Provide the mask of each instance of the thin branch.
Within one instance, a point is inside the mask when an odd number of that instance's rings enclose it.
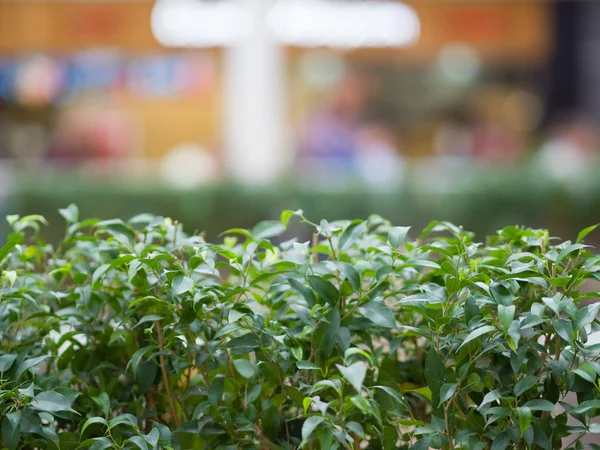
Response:
[[[181,421],[176,408],[174,400],[172,394],[167,371],[166,371],[164,355],[162,352],[164,348],[164,344],[163,333],[161,325],[159,321],[156,321],[155,324],[158,336],[159,349],[160,353],[159,357],[159,361],[163,379],[167,395],[172,416],[178,429],[181,425]]]

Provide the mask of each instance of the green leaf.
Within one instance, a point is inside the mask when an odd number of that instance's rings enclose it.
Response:
[[[338,264],[342,272],[352,287],[355,292],[359,292],[361,287],[360,276],[354,267],[350,264],[343,262],[339,262]]]
[[[333,430],[331,424],[325,422],[324,426],[317,427],[317,436],[321,449],[331,449],[333,442]]]
[[[295,212],[291,210],[285,210],[281,213],[280,218],[280,220],[284,228],[287,229],[287,226],[292,216],[296,215],[296,212]],[[301,210],[300,209],[300,214],[302,214]]]
[[[4,372],[10,369],[12,366],[17,357],[17,355],[11,354],[5,354],[0,356],[0,373]]]
[[[517,397],[521,395],[530,389],[537,384],[538,380],[536,376],[531,375],[527,375],[519,381],[516,384],[514,388],[514,392]]]
[[[190,277],[178,275],[173,280],[172,284],[173,294],[176,295],[180,295],[188,292],[192,290],[194,286],[194,281]]]
[[[35,358],[27,360],[20,364],[16,372],[15,376],[17,380],[19,379],[24,372],[38,365],[50,357],[47,355]]]
[[[89,448],[89,450],[104,450],[113,446],[113,444],[109,439],[105,437],[100,437],[102,438],[95,438],[93,439],[94,443]]]
[[[443,384],[446,383],[447,377],[446,369],[440,357],[434,349],[430,349],[426,356],[424,374],[427,384],[431,391],[431,398],[434,408],[437,408],[440,403],[440,395]]]
[[[226,345],[227,348],[231,348],[234,353],[239,354],[246,354],[258,348],[263,343],[255,333],[251,332],[232,339],[227,342]]]
[[[101,409],[105,416],[106,417],[110,416],[109,415],[110,407],[110,399],[107,393],[103,392],[97,396],[93,397],[92,398],[92,399]]]
[[[18,234],[9,234],[7,242],[0,250],[0,264],[2,263],[14,248],[18,245],[22,243],[23,239],[22,235]]]
[[[14,431],[20,424],[22,416],[22,412],[23,411],[20,410],[9,413],[6,414],[6,417],[10,423]]]
[[[506,306],[511,306],[513,303],[513,296],[506,286],[501,283],[492,283],[490,286],[490,292],[494,300],[499,304]]]
[[[71,204],[66,208],[62,209],[58,209],[60,214],[66,221],[69,224],[78,222],[79,218],[79,212],[78,208],[75,204]]]
[[[405,241],[407,234],[411,227],[393,227],[389,232],[388,237],[388,241],[392,247],[397,249],[403,245]]]
[[[484,397],[481,403],[478,408],[479,409],[480,409],[484,406],[497,400],[501,398],[502,396],[498,390],[495,390],[488,392]]]
[[[340,328],[341,317],[340,316],[339,309],[336,307],[326,315],[327,322],[323,321],[319,322],[316,331],[314,331],[314,342],[318,357],[317,363],[327,358],[331,355],[335,344],[335,340]]]
[[[134,436],[130,438],[129,437],[129,441],[134,443],[136,446],[142,450],[148,450],[148,446],[146,442],[142,437],[138,436]]]
[[[5,417],[2,421],[2,425],[1,432],[2,440],[8,449],[9,450],[15,450],[18,448],[21,437],[21,433],[19,428],[13,428],[8,418]]]
[[[517,414],[519,421],[520,436],[522,438],[525,432],[529,427],[531,423],[532,418],[532,414],[531,410],[527,407],[518,407],[517,410]]]
[[[406,390],[406,392],[412,392],[421,395],[428,400],[433,402],[433,394],[431,389],[427,386],[423,387],[419,388]]]
[[[126,370],[128,369],[131,364],[133,374],[136,374],[142,357],[149,351],[154,347],[148,346],[140,349],[136,351],[133,355],[126,368]]]
[[[578,243],[580,244],[572,244],[564,248],[559,254],[557,258],[556,263],[557,265],[561,263],[564,258],[571,253],[580,250],[589,246],[582,244]]]
[[[150,444],[152,448],[155,448],[157,445],[160,437],[160,433],[158,429],[159,428],[154,428],[146,435],[144,435],[144,439]],[[169,440],[166,441],[170,441],[170,438]]]
[[[137,418],[131,414],[122,414],[114,418],[109,421],[108,424],[109,430],[119,425],[123,424],[137,429],[138,423]]]
[[[520,325],[518,320],[514,320],[511,324],[508,330],[508,341],[509,345],[514,352],[517,352],[518,347],[521,336],[521,330]]]
[[[298,361],[297,360],[296,365],[299,370],[319,370],[320,368],[318,365],[308,361]]]
[[[99,417],[92,417],[85,422],[81,430],[80,434],[83,435],[83,434],[88,427],[94,424],[101,424],[107,427],[108,427],[108,423],[105,418]]]
[[[502,432],[494,439],[493,439],[492,443],[491,450],[504,450],[508,448],[510,444],[510,438],[507,432]]]
[[[584,229],[578,234],[576,242],[579,243],[583,242],[586,236],[596,229],[600,224],[595,224]]]
[[[359,308],[359,311],[368,319],[375,324],[385,328],[396,328],[395,317],[391,311],[383,301],[373,300]]]
[[[213,381],[209,389],[208,398],[209,402],[214,406],[218,406],[222,399],[224,391],[224,385],[225,381],[222,376],[217,376]]]
[[[535,399],[527,402],[524,406],[528,408],[532,411],[541,411],[554,412],[556,409],[555,405],[549,401],[544,399]]]
[[[338,245],[340,250],[344,250],[350,246],[366,231],[367,227],[367,222],[357,220],[351,222],[344,230],[340,236]]]
[[[315,429],[322,423],[325,421],[325,417],[321,416],[311,416],[306,419],[302,427],[301,436],[302,434],[302,440],[304,444],[310,441],[310,438]]]
[[[258,368],[250,363],[250,362],[244,359],[237,359],[233,361],[233,363],[236,369],[244,378],[249,379],[255,376],[258,372]]]
[[[570,321],[566,319],[553,319],[552,323],[557,333],[560,337],[566,341],[571,344],[573,343],[573,329],[572,325]]]
[[[459,347],[459,349],[471,341],[489,333],[496,330],[497,329],[493,326],[488,325],[477,328],[473,331],[467,336]]]
[[[377,385],[372,388],[380,390],[384,392],[407,411],[410,409],[410,408],[403,395],[399,392],[387,386]]]
[[[583,414],[588,413],[588,412],[593,410],[600,409],[600,400],[589,400],[581,403],[576,407],[569,411],[569,414],[573,415],[574,414]]]
[[[30,406],[34,409],[47,412],[76,412],[71,407],[70,403],[66,397],[59,393],[54,391],[45,391],[38,394],[30,404]]]
[[[586,362],[571,372],[576,374],[585,380],[591,382],[589,383],[594,383],[596,379],[597,375],[596,371],[591,364]]]
[[[339,299],[339,293],[336,287],[332,283],[325,279],[317,276],[309,275],[307,279],[310,285],[315,292],[328,303],[332,305],[336,305]]]
[[[441,388],[440,393],[440,400],[438,406],[439,407],[440,406],[447,401],[454,395],[456,391],[457,385],[456,383],[444,383]]]
[[[292,278],[289,278],[288,281],[291,287],[300,292],[306,301],[309,308],[312,308],[316,303],[316,299],[314,295],[312,290],[307,286]]]
[[[507,332],[513,320],[515,312],[515,306],[513,305],[507,306],[500,304],[498,306],[498,317],[505,333]]]
[[[365,363],[361,362],[357,362],[347,367],[345,367],[336,364],[336,366],[341,373],[345,380],[349,383],[359,392],[361,392],[363,384],[367,371],[367,367]]]
[[[270,221],[263,221],[259,223],[252,229],[251,233],[254,239],[258,241],[265,239],[269,239],[281,235],[285,230],[285,226],[279,221],[272,220]]]

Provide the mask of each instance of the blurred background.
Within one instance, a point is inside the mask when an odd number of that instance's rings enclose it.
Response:
[[[85,217],[129,217],[143,211],[179,218],[189,231],[206,230],[210,237],[231,226],[249,227],[259,220],[278,217],[281,210],[302,208],[313,219],[357,218],[378,212],[396,223],[421,227],[431,220],[450,220],[482,234],[512,223],[543,227],[564,238],[574,238],[578,229],[600,221],[600,178],[598,170],[600,105],[600,1],[467,0],[0,0],[0,214],[42,213],[51,219],[50,236],[62,233],[56,210],[76,201]]]

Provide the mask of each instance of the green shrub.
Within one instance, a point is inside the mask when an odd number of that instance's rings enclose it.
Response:
[[[305,449],[560,448],[562,442],[579,449],[583,434],[600,430],[591,420],[600,409],[600,345],[588,342],[588,335],[600,329],[596,317],[600,304],[582,305],[596,294],[586,281],[600,278],[600,260],[581,242],[593,227],[583,231],[574,243],[553,241],[546,230],[506,227],[480,245],[471,233],[448,223],[431,223],[420,235],[372,215],[368,220],[311,223],[299,212],[284,211],[281,221],[259,223],[253,230],[227,230],[221,244],[208,244],[201,235],[185,235],[177,221],[143,214],[127,221],[79,220],[76,206],[60,210],[67,223],[65,238],[55,248],[39,236],[45,221],[41,216],[7,217],[13,232],[0,250],[2,274],[0,296],[0,437],[5,449],[170,449]],[[314,231],[312,242],[301,242],[289,235],[288,220],[299,220]],[[563,401],[568,393],[575,393],[575,401]]]

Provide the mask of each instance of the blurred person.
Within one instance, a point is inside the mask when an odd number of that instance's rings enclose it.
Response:
[[[585,172],[597,158],[597,153],[600,142],[599,137],[590,121],[584,117],[576,115],[562,119],[551,131],[549,138],[541,147],[533,162],[556,178],[566,179],[580,172]]]

